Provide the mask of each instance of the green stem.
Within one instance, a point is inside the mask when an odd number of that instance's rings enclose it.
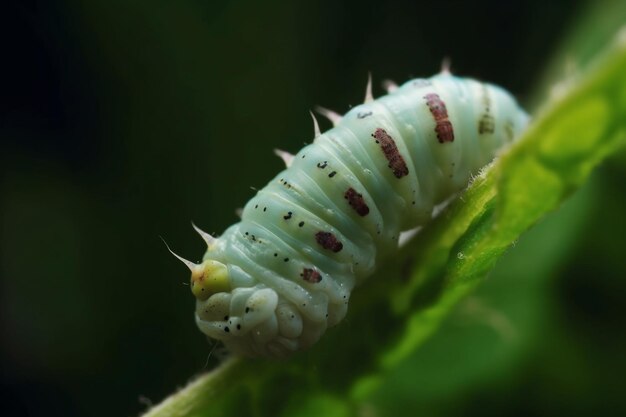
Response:
[[[240,365],[244,362],[238,357],[232,357],[213,370],[201,375],[177,392],[171,395],[162,402],[148,410],[142,417],[174,417],[191,416],[199,411],[211,406],[211,401],[217,397],[224,387],[231,386],[242,372],[242,368]]]

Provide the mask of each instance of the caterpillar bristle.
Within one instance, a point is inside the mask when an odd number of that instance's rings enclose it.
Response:
[[[373,101],[374,99],[372,92],[372,79],[371,72],[368,72],[368,79],[367,83],[366,88],[364,103],[368,103]]]
[[[342,119],[341,115],[329,109],[325,108],[321,106],[316,106],[315,111],[321,115],[325,117],[332,123],[334,127],[337,126]]]
[[[211,235],[209,233],[205,232],[195,225],[193,221],[191,223],[195,231],[199,234],[209,247],[215,242],[216,238],[215,238]]]
[[[418,233],[422,228],[422,226],[418,226],[418,227],[404,231],[400,232],[400,235],[398,241],[398,246],[401,248],[405,246],[413,239],[413,237],[417,235]]]
[[[442,60],[440,72],[441,75],[451,75],[451,59],[448,57],[444,57]]]
[[[235,211],[236,216],[240,219],[242,218],[243,210],[243,208],[239,207],[240,208],[236,208]]]
[[[188,267],[191,272],[193,272],[198,265],[178,255],[174,252],[171,249],[164,239],[163,237],[159,236],[165,245],[168,251],[179,260]]]
[[[314,128],[314,139],[320,136],[321,134],[319,124],[313,112],[311,111],[309,111],[310,114],[313,120]]]
[[[274,154],[278,156],[278,157],[282,159],[288,169],[290,167],[293,161],[294,157],[294,155],[286,151],[280,150],[282,149],[275,148],[274,150]]]
[[[388,80],[384,80],[382,83],[383,88],[388,92],[386,93],[392,93],[398,89],[398,86],[394,81],[390,80],[386,79]]]

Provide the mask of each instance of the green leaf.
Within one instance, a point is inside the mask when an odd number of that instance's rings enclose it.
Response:
[[[468,189],[391,262],[380,268],[380,272],[355,291],[347,319],[336,328],[329,330],[317,346],[284,362],[257,360],[230,359],[215,370],[204,375],[148,412],[146,416],[278,415],[350,415],[358,411],[367,414],[370,396],[385,382],[390,372],[396,370],[439,326],[444,318],[460,300],[475,288],[522,233],[558,206],[589,177],[591,170],[605,158],[626,144],[626,41],[621,36],[600,61],[557,99],[547,103],[522,138],[476,178]]]

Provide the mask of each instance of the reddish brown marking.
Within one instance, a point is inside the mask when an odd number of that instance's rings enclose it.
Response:
[[[317,270],[308,268],[304,268],[302,273],[300,275],[306,282],[313,283],[318,283],[322,280],[322,276],[321,275]]]
[[[448,141],[452,142],[454,139],[454,134],[452,125],[449,120],[444,120],[446,121],[438,122],[435,128],[436,133],[438,138],[441,143]],[[444,139],[446,138],[452,138],[450,139]]]
[[[315,236],[317,243],[321,245],[325,249],[331,250],[331,251],[336,253],[342,250],[343,244],[339,241],[337,239],[334,234],[328,232],[318,231]]]
[[[479,134],[490,133],[488,134],[493,134],[495,129],[495,123],[494,119],[490,114],[486,113],[480,118],[479,123],[478,130]]]
[[[442,121],[448,118],[447,109],[444,102],[441,99],[439,95],[434,93],[430,93],[423,97],[427,100],[428,107],[430,111],[437,122]]]
[[[384,155],[389,162],[388,167],[391,168],[396,178],[401,178],[408,175],[409,171],[403,158],[399,151],[393,138],[382,128],[377,128],[372,137],[374,137],[379,145]]]
[[[452,125],[448,118],[447,109],[444,102],[441,99],[438,94],[431,93],[424,96],[427,105],[436,123],[435,132],[436,130],[438,141],[441,143],[454,141],[454,134]]]
[[[486,85],[482,84],[482,102],[484,106],[484,113],[479,120],[478,129],[479,136],[485,133],[493,134],[495,130],[495,122],[494,118],[490,113],[490,109],[491,101],[488,90]]]
[[[358,193],[351,187],[345,192],[344,196],[348,201],[349,205],[356,211],[359,216],[366,216],[369,212],[369,208],[365,202],[363,198],[362,194]]]

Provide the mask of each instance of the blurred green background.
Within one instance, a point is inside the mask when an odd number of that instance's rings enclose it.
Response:
[[[372,71],[378,96],[382,79],[404,80],[437,72],[443,57],[451,57],[453,72],[495,82],[512,91],[532,111],[547,95],[551,81],[564,74],[567,59],[584,66],[626,19],[626,6],[618,1],[401,2],[177,1],[18,1],[0,6],[0,40],[2,47],[0,134],[1,357],[0,406],[3,415],[109,416],[138,414],[205,369],[209,347],[195,325],[186,269],[166,253],[159,234],[181,255],[200,260],[205,245],[190,228],[190,219],[208,231],[219,233],[236,220],[235,213],[283,164],[270,153],[274,147],[295,151],[313,138],[309,109],[318,104],[343,112],[362,99],[368,71]],[[466,415],[626,415],[626,220],[626,155],[622,151],[597,170],[591,181],[562,207],[526,234],[498,265],[480,290],[461,304],[435,336],[371,398],[371,415],[461,416]]]

